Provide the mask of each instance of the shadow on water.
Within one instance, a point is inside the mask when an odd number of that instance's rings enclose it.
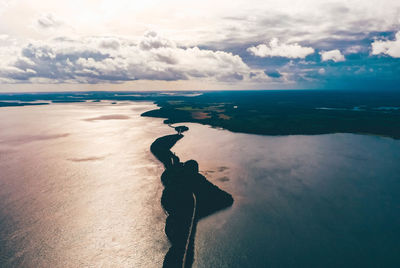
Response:
[[[178,134],[164,136],[155,140],[151,146],[151,151],[157,159],[164,164],[165,170],[161,176],[161,180],[164,186],[161,203],[168,216],[165,225],[165,232],[171,244],[171,246],[164,259],[163,267],[191,267],[194,259],[194,241],[197,223],[202,218],[210,215],[222,209],[229,207],[233,204],[233,199],[231,195],[215,186],[199,173],[198,163],[194,160],[190,160],[183,163],[178,159],[180,158],[169,150],[184,136],[181,133],[189,129],[184,126],[175,128]]]

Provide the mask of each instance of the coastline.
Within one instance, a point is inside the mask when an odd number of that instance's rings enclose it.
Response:
[[[195,160],[189,160],[183,163],[179,161],[181,159],[169,150],[181,139],[185,136],[180,133],[189,129],[185,126],[174,127],[178,134],[168,135],[158,138],[151,144],[150,149],[151,153],[164,165],[165,170],[161,176],[161,181],[164,186],[163,193],[161,199],[161,204],[167,215],[165,226],[165,232],[170,242],[171,246],[165,256],[164,260],[163,267],[191,267],[194,260],[194,242],[197,222],[201,219],[223,209],[230,207],[233,203],[233,199],[230,194],[222,190],[207,180],[204,176],[199,173],[198,164]]]
[[[338,133],[348,133],[374,135],[396,139],[400,139],[400,93],[386,91],[366,92],[350,91],[350,92],[322,90],[316,91],[303,90],[295,91],[215,91],[198,94],[191,92],[175,92],[168,94],[161,92],[123,92],[76,92],[13,94],[0,94],[0,108],[14,106],[37,105],[47,105],[58,103],[108,102],[113,105],[119,102],[131,102],[150,101],[157,105],[158,109],[147,111],[140,115],[149,117],[164,118],[166,124],[190,122],[222,128],[237,133],[278,136],[287,135],[314,135]]]
[[[391,138],[396,140],[400,140],[400,133],[393,134],[377,133],[370,132],[366,131],[344,131],[332,129],[332,130],[321,131],[313,129],[294,130],[272,129],[274,128],[263,130],[253,128],[243,125],[243,127],[232,127],[223,123],[213,122],[212,120],[202,119],[197,119],[189,117],[183,119],[177,120],[171,119],[175,116],[171,116],[169,112],[163,112],[162,109],[158,109],[145,112],[140,116],[159,118],[165,118],[164,123],[166,124],[189,123],[196,123],[209,126],[215,128],[219,128],[227,130],[235,133],[252,134],[256,135],[277,136],[300,135],[314,135],[337,134],[339,133],[348,134],[369,135],[374,136],[386,138]]]

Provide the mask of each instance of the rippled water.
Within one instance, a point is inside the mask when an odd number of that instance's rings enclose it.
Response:
[[[173,149],[182,160],[197,159],[202,172],[208,179],[233,195],[235,199],[233,207],[202,220],[198,224],[195,243],[195,267],[398,267],[400,263],[400,229],[400,142],[387,138],[346,134],[272,137],[233,133],[195,124],[187,124],[191,128]],[[0,108],[0,267],[160,267],[169,245],[164,233],[165,216],[160,204],[162,167],[149,152],[149,145],[158,137],[173,133],[160,119],[139,117],[140,113],[155,108],[151,103],[119,103],[115,105],[104,103],[55,104],[49,106]]]
[[[194,157],[198,160],[201,169],[208,179],[233,195],[236,200],[232,208],[203,220],[198,223],[195,250],[195,267],[400,267],[400,141],[386,138],[348,134],[342,134],[307,136],[290,136],[276,137],[240,134],[188,123],[190,130],[174,148],[184,161]]]
[[[165,216],[159,202],[162,190],[159,177],[163,169],[149,151],[149,147],[154,139],[172,131],[161,120],[139,117],[141,112],[154,108],[153,104],[141,103],[112,105],[108,103],[94,104],[66,104],[35,107],[31,106],[0,109],[0,267],[161,267],[164,255],[169,246],[164,233]]]

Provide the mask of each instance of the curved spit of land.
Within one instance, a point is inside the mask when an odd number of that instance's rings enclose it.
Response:
[[[180,133],[189,129],[183,126],[176,128],[177,134],[164,136],[155,140],[151,146],[151,151],[157,159],[164,164],[165,170],[161,177],[161,181],[165,187],[162,194],[161,203],[168,216],[166,220],[165,228],[165,232],[171,244],[171,246],[164,259],[163,267],[191,267],[194,255],[194,240],[197,223],[198,220],[215,212],[233,205],[233,199],[231,195],[215,186],[199,173],[197,161],[193,160],[189,160],[184,163],[180,162],[179,158],[169,150],[184,136]]]
[[[186,245],[185,246],[183,259],[182,264],[182,268],[184,268],[187,261],[187,253],[188,253],[191,240],[193,232],[193,228],[195,223],[196,217],[196,209],[197,203],[195,194],[194,193],[192,194],[193,200],[193,205],[194,203],[193,209],[191,221],[188,234],[187,237]]]

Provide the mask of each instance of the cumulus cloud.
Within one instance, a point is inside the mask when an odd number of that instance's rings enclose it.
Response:
[[[400,38],[380,38],[371,45],[369,40],[381,32],[383,36],[399,31],[399,1],[381,0],[381,4],[359,0],[353,1],[337,0],[328,2],[315,0],[298,1],[288,0],[274,1],[270,0],[256,1],[251,5],[245,0],[237,0],[233,6],[229,0],[213,1],[191,1],[191,5],[182,5],[181,0],[157,1],[156,5],[134,1],[80,1],[78,7],[74,1],[35,1],[34,6],[30,0],[0,0],[0,25],[5,25],[0,36],[0,83],[94,83],[111,82],[120,83],[133,80],[190,80],[182,83],[157,83],[143,82],[130,84],[184,85],[190,83],[196,88],[200,83],[191,83],[192,79],[203,79],[209,81],[232,81],[244,88],[245,82],[254,83],[260,89],[269,83],[286,83],[288,79],[301,82],[311,79],[325,79],[336,75],[335,79],[342,79],[349,72],[343,67],[358,64],[373,65],[374,70],[386,70],[387,76],[398,77],[396,63],[388,57],[400,57],[397,49]],[[322,68],[330,61],[334,62],[346,60],[344,64],[331,64],[322,77]],[[142,33],[152,26],[169,38],[165,38],[154,32]],[[371,55],[383,54],[388,56],[377,59],[367,54],[371,51]],[[213,83],[217,88],[225,83]],[[43,15],[38,16],[38,10],[44,11]],[[246,63],[259,69],[250,68]],[[19,87],[10,84],[9,88]],[[289,61],[286,69],[282,68]]]
[[[109,49],[117,50],[119,49],[121,44],[120,45],[120,40],[118,38],[108,37],[104,37],[106,38],[102,38],[102,39],[99,43],[100,48]]]
[[[13,56],[0,65],[0,77],[2,81],[27,83],[41,81],[48,83],[89,83],[118,82],[137,80],[163,80],[167,81],[195,79],[206,79],[216,81],[235,81],[253,78],[250,73],[262,73],[262,71],[253,70],[242,61],[241,57],[228,52],[207,50],[196,47],[179,47],[172,41],[161,37],[153,32],[149,32],[138,42],[116,37],[94,37],[79,39],[67,38],[63,37],[44,42],[40,41],[32,42],[17,49]],[[0,55],[6,56],[8,52],[0,50]]]
[[[327,61],[331,60],[335,62],[338,62],[345,61],[345,58],[342,53],[337,49],[333,49],[335,50],[326,51],[322,51],[319,53],[321,56],[321,60],[323,61]]]
[[[153,31],[149,31],[151,32],[146,33],[144,37],[140,42],[139,45],[141,49],[146,50],[156,49],[170,47],[176,47],[176,44],[168,39],[162,37],[155,32]]]
[[[261,44],[257,46],[250,47],[246,50],[252,54],[252,55],[260,57],[274,57],[299,58],[304,58],[308,55],[314,53],[314,49],[310,47],[304,47],[296,43],[288,44],[290,43],[279,43],[279,40],[277,38],[273,38],[268,44]]]
[[[375,40],[372,44],[372,55],[385,54],[395,58],[400,58],[400,31],[396,33],[395,40],[392,41],[388,40]]]

